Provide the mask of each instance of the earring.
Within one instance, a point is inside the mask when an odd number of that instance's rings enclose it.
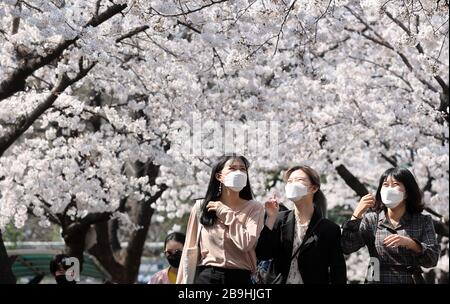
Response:
[[[222,190],[222,183],[220,183],[219,186],[219,194],[221,194]]]

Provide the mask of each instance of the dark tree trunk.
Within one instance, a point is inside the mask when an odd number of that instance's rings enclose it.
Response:
[[[89,230],[89,226],[85,225],[80,225],[77,229],[67,234],[63,233],[63,237],[65,242],[65,254],[78,259],[80,264],[80,272],[82,272],[84,260],[84,256],[83,255],[85,247],[85,239],[87,234]]]
[[[138,230],[133,232],[127,249],[127,253],[125,257],[125,263],[127,270],[126,277],[129,282],[134,282],[137,278],[139,270],[142,254],[147,236],[152,216],[155,210],[151,207],[149,202],[145,202],[138,205],[137,222],[141,228]]]
[[[354,190],[357,195],[361,197],[367,194],[369,192],[368,191],[365,185],[360,182],[358,178],[353,175],[344,165],[340,165],[335,168],[337,172],[339,175],[352,190]]]
[[[14,284],[16,283],[16,279],[12,271],[11,264],[11,262],[9,258],[5,247],[4,244],[1,231],[0,232],[0,284]]]
[[[116,257],[111,247],[110,237],[107,222],[103,222],[101,223],[97,223],[95,227],[97,238],[97,243],[93,247],[88,250],[89,253],[96,257],[100,264],[107,270],[111,277],[111,280],[116,283],[131,283],[127,281],[124,275],[126,271],[121,258],[119,254]],[[116,252],[120,254],[120,249]]]
[[[113,282],[125,284],[131,284],[135,283],[138,276],[141,259],[154,210],[151,206],[161,195],[167,188],[164,184],[158,193],[150,197],[149,201],[139,202],[131,207],[130,216],[134,223],[141,227],[132,233],[126,248],[120,248],[117,236],[117,224],[114,219],[108,223],[100,223],[95,225],[97,236],[97,244],[90,249],[89,251],[102,265],[110,274]],[[150,162],[146,164],[136,164],[138,168],[137,177],[148,176],[150,184],[155,185],[155,180],[159,173],[159,166]]]

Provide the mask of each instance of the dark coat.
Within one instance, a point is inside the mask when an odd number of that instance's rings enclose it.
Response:
[[[299,271],[305,284],[345,284],[347,280],[345,259],[341,247],[341,232],[340,227],[330,220],[323,218],[319,208],[315,207],[314,212],[304,238],[300,247],[298,258]],[[293,243],[295,224],[295,216],[293,210],[289,210],[280,213],[272,231],[265,225],[262,231],[256,249],[257,258],[260,260],[266,260],[273,259],[274,266],[277,273],[281,273],[282,278],[281,283],[285,284],[288,276],[293,248]],[[314,232],[311,230],[315,226]]]

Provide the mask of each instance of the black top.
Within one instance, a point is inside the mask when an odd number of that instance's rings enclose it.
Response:
[[[310,223],[302,242],[298,256],[298,265],[304,284],[345,284],[347,280],[345,259],[341,247],[341,232],[340,227],[330,220],[323,218],[319,208],[315,207]],[[275,270],[282,275],[282,283],[285,284],[289,273],[290,263],[293,252],[295,221],[294,210],[289,210],[280,213],[272,231],[265,225],[262,231],[256,249],[257,258],[260,260],[266,260],[273,259]]]

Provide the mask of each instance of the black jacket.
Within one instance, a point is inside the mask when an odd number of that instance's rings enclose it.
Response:
[[[347,280],[345,259],[341,247],[341,232],[340,227],[331,221],[322,217],[320,210],[315,207],[314,212],[302,243],[300,247],[300,251],[298,255],[298,262],[300,273],[305,284],[345,284]],[[295,218],[293,210],[280,213],[272,231],[265,225],[259,239],[256,250],[258,260],[266,260],[273,259],[275,270],[282,275],[282,283],[285,285],[289,271],[291,258],[293,251],[293,243],[295,224]],[[313,232],[311,229],[317,224]]]

